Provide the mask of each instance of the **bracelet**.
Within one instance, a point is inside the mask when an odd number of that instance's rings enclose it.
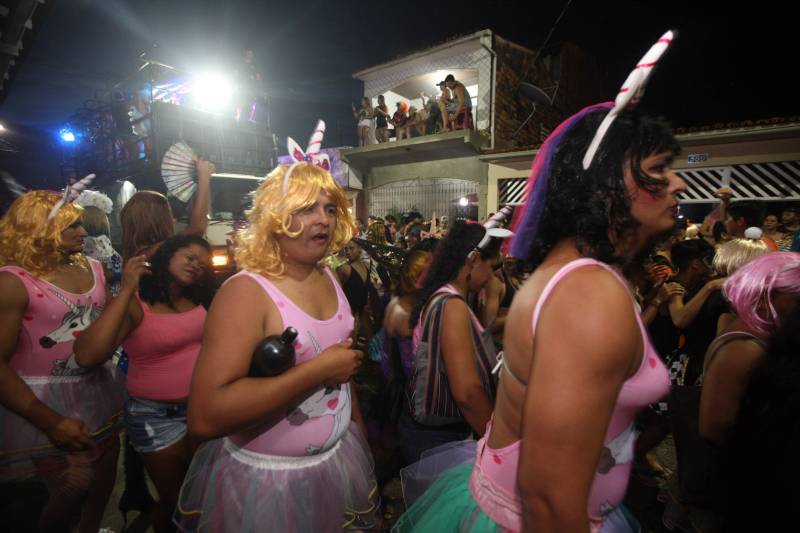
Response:
[[[652,306],[656,308],[659,308],[662,303],[662,302],[657,300],[653,300],[648,303],[648,306]]]

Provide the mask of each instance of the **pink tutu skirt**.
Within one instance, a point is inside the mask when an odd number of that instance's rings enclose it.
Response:
[[[0,405],[0,479],[19,479],[43,472],[80,464],[89,464],[99,459],[114,442],[122,428],[122,411],[125,387],[111,362],[84,374],[69,376],[21,376],[39,400],[56,412],[66,417],[78,419],[86,424],[93,437],[93,448],[83,452],[68,452],[55,447],[43,432],[18,415]]]
[[[380,525],[379,493],[374,475],[374,466],[368,445],[352,423],[348,430],[335,446],[328,451],[314,456],[288,457],[260,454],[238,447],[226,438],[207,442],[198,449],[185,478],[175,516],[175,521],[180,531],[237,532],[279,531],[284,532],[326,532],[373,529]]]

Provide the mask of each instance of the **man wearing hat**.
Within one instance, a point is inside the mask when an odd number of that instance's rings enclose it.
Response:
[[[452,74],[448,74],[444,80],[438,84],[440,87],[445,86],[452,94],[452,98],[447,101],[443,99],[439,102],[440,109],[442,113],[443,127],[444,131],[452,131],[456,129],[459,115],[463,112],[465,115],[464,120],[465,124],[467,116],[471,116],[472,103],[470,95],[464,84],[456,80]]]

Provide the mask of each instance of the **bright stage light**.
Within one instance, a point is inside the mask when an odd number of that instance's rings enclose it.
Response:
[[[195,105],[202,109],[210,111],[217,111],[222,109],[228,105],[233,95],[233,86],[227,79],[220,75],[215,73],[205,73],[195,78],[193,82],[192,93],[193,91]]]
[[[469,202],[467,198],[465,197],[461,197],[459,200],[459,205],[463,207],[464,207],[468,206]]]
[[[71,143],[75,142],[76,138],[75,134],[68,128],[63,128],[59,131],[59,135],[62,141],[67,143]]]
[[[1,133],[5,131],[6,131],[6,130],[5,126],[1,123],[0,124],[0,133]]]

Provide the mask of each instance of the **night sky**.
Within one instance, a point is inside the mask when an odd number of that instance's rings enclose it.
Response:
[[[235,66],[243,47],[252,47],[274,104],[273,127],[279,137],[306,138],[317,116],[328,121],[328,146],[355,144],[356,138],[349,103],[357,101],[362,89],[352,73],[460,35],[487,28],[512,41],[534,48],[541,45],[567,2],[423,2],[339,1],[273,2],[261,0],[56,0],[0,108],[0,120],[54,130],[78,107],[136,69],[140,52],[187,70]],[[746,9],[730,7],[735,3],[626,1],[608,2],[573,0],[548,42],[572,41],[596,56],[610,100],[634,63],[665,29],[677,29],[678,38],[652,79],[643,106],[667,117],[675,126],[692,126],[800,114],[797,86],[790,81],[797,69],[796,18],[777,2],[751,2]]]

